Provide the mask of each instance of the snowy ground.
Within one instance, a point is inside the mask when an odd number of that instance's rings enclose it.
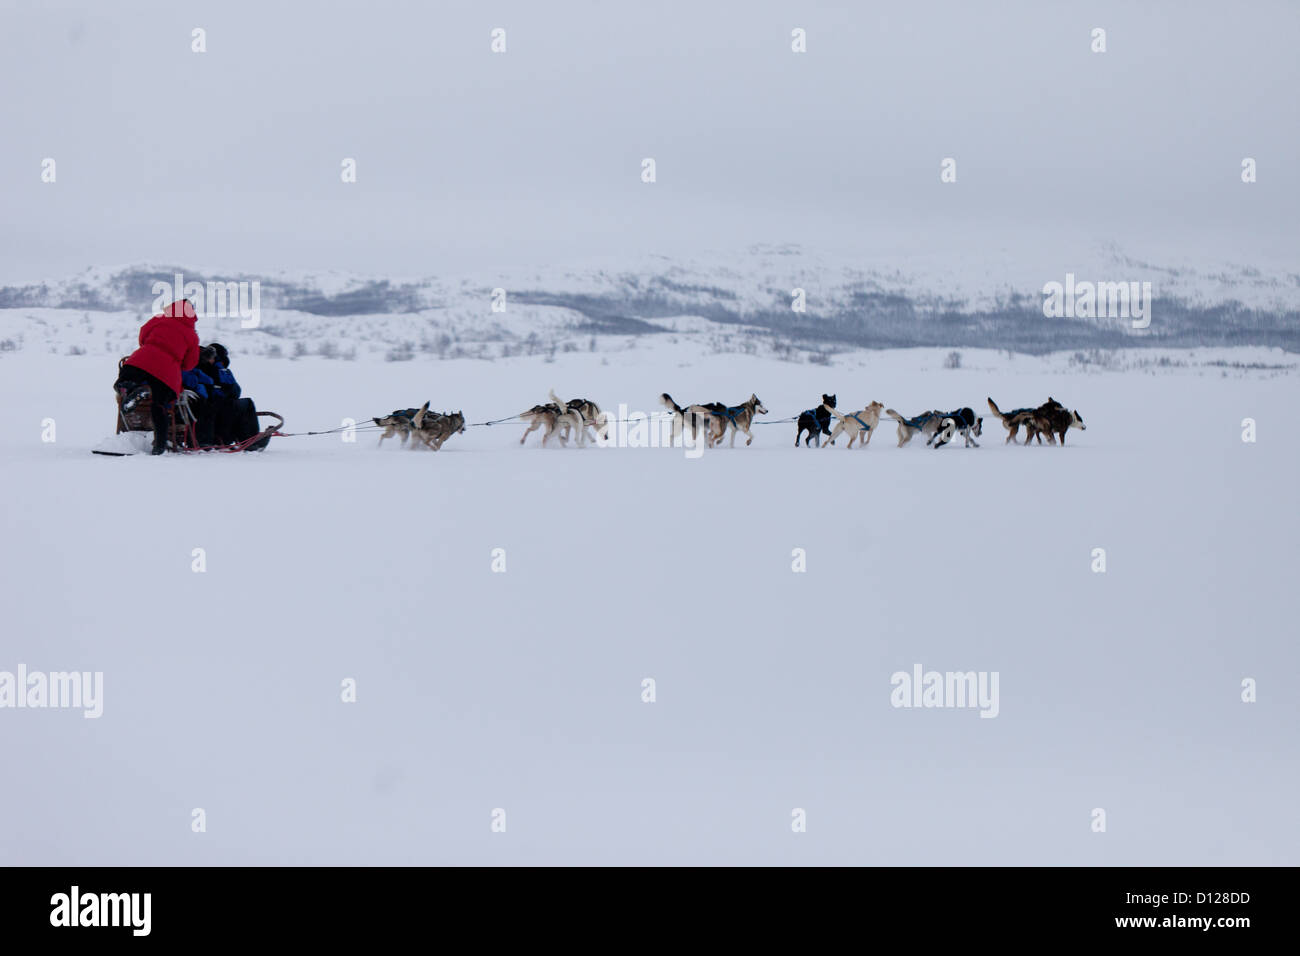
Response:
[[[264,455],[106,459],[87,453],[113,426],[111,359],[14,353],[0,356],[4,624],[0,671],[103,671],[103,716],[92,720],[73,710],[0,709],[0,745],[8,771],[0,795],[0,862],[22,864],[1300,864],[1294,579],[1300,514],[1293,501],[1300,447],[1292,435],[1298,373],[1187,367],[1120,373],[1071,370],[1066,361],[966,352],[963,370],[943,370],[940,352],[856,353],[826,368],[735,355],[703,357],[683,344],[490,362],[242,361],[230,342],[245,390],[299,432],[422,402],[483,422],[545,400],[547,388],[653,413],[664,389],[682,401],[761,399],[781,419],[835,390],[844,409],[877,399],[897,409],[1034,404],[1052,395],[1080,411],[1088,426],[1063,449],[1008,447],[991,419],[979,449],[896,447],[891,424],[863,451],[792,449],[793,424],[759,427],[754,445],[688,459],[680,450],[518,447],[519,425],[472,428],[435,454],[330,437],[277,438]],[[924,670],[999,672],[999,713],[891,707],[891,674]],[[1242,351],[1217,359],[1292,365],[1290,355]],[[1241,702],[1243,679],[1258,681],[1258,703]],[[807,573],[792,573],[792,549],[806,549]],[[807,833],[791,832],[793,809],[807,811]],[[1241,441],[1245,417],[1257,420],[1258,442]],[[357,703],[340,701],[344,679],[356,679]],[[490,832],[494,808],[506,810],[506,833]],[[1093,808],[1106,810],[1106,833],[1092,833]],[[1106,548],[1107,573],[1090,570],[1096,548]],[[206,833],[191,832],[193,809],[206,811]],[[656,681],[656,702],[642,703],[642,679]],[[491,571],[495,548],[506,549],[506,573]],[[206,551],[206,572],[192,572],[194,548]]]

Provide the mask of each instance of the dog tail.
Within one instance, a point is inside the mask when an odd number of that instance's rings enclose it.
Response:
[[[986,400],[992,412],[1004,421],[1006,420],[1006,416],[1002,413],[992,398],[988,397]]]
[[[684,414],[684,409],[679,406],[671,397],[668,393],[663,393],[660,398],[661,404],[668,408],[678,415]]]
[[[558,406],[560,415],[564,415],[568,413],[568,408],[565,402],[558,397],[553,389],[551,389],[548,394],[552,401]]]
[[[426,401],[417,411],[412,420],[412,426],[416,429],[420,429],[424,418],[428,410],[429,405],[429,401]]]
[[[823,403],[821,407],[825,408],[841,422],[845,421],[846,417],[833,407],[830,406]]]
[[[901,422],[905,421],[904,417],[891,408],[888,408],[884,410],[886,415],[895,420]]]

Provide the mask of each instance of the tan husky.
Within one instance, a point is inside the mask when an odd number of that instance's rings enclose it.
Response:
[[[846,447],[851,449],[856,439],[861,439],[859,447],[865,449],[878,425],[884,406],[876,400],[859,412],[851,412],[846,415],[828,405],[822,404],[838,421],[830,435],[830,442],[823,447],[829,447],[842,432],[850,434],[850,438]]]
[[[539,404],[524,412],[520,413],[518,417],[529,425],[519,442],[522,446],[530,433],[545,426],[545,431],[543,435],[543,445],[555,430],[558,413],[558,407],[550,404]]]

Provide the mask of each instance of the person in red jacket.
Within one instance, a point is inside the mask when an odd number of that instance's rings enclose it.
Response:
[[[139,348],[125,359],[114,387],[125,392],[122,408],[127,412],[145,398],[152,398],[151,412],[154,429],[153,455],[166,452],[172,407],[181,389],[181,374],[199,364],[199,340],[195,327],[197,315],[192,304],[185,298],[172,303],[142,326],[139,335]]]

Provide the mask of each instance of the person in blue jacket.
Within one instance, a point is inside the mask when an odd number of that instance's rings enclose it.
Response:
[[[242,389],[229,367],[229,353],[221,343],[211,343],[206,349],[199,367],[214,383],[209,390],[216,441],[222,444],[233,444],[247,440],[260,432],[254,401],[242,396]],[[269,440],[250,446],[250,450],[258,450],[268,444]]]
[[[213,365],[217,372],[217,381],[221,389],[222,393],[234,399],[240,399],[242,390],[229,368],[229,355],[227,349],[221,343],[213,343],[209,346],[213,351],[215,358]]]

